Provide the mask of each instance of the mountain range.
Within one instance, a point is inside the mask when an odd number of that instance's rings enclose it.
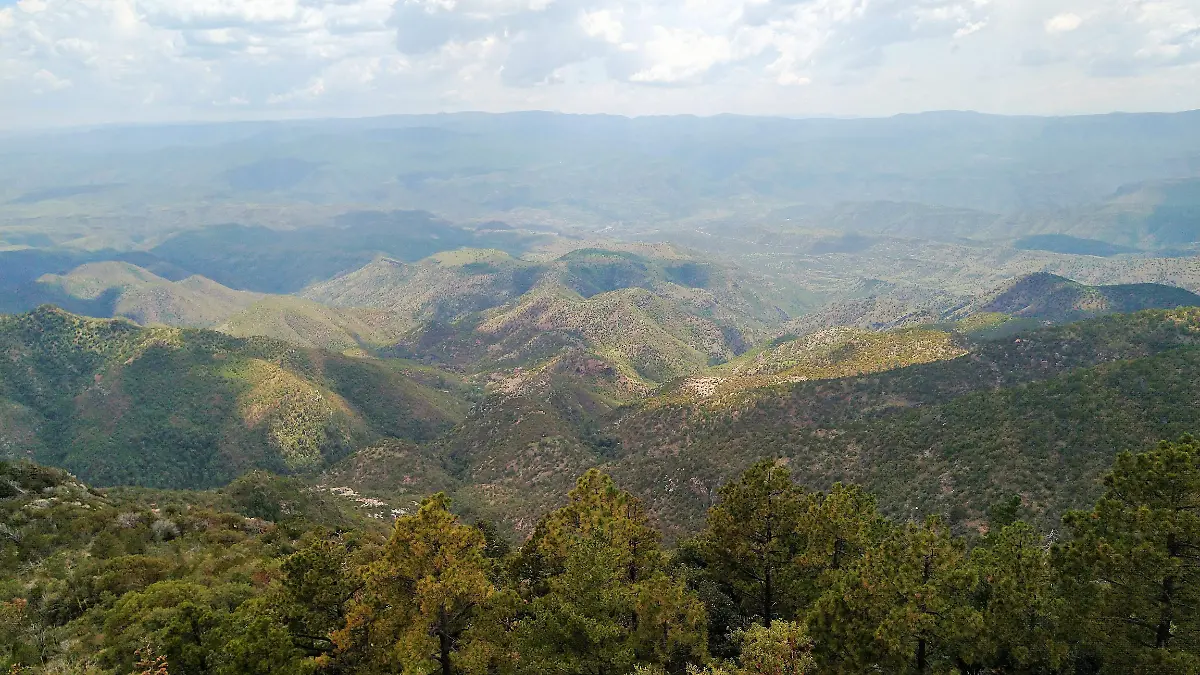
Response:
[[[1200,296],[1158,284],[1094,288],[1045,273],[1016,280],[920,325],[883,330],[839,326],[750,342],[745,336],[784,331],[786,311],[743,300],[735,274],[619,251],[580,250],[544,261],[524,261],[496,251],[463,251],[409,264],[387,259],[310,289],[311,297],[348,306],[330,307],[309,299],[224,290],[214,295],[236,300],[217,330],[231,331],[241,320],[263,332],[279,332],[277,322],[244,319],[273,306],[290,329],[307,310],[319,309],[307,336],[343,317],[377,317],[396,328],[397,342],[369,344],[353,326],[375,329],[363,318],[343,331],[357,336],[345,355],[311,347],[312,337],[238,337],[208,330],[137,325],[121,319],[87,319],[48,307],[0,321],[3,452],[65,467],[95,483],[197,488],[220,485],[254,467],[314,476],[384,499],[438,489],[453,492],[462,506],[525,531],[534,514],[558,502],[573,475],[601,466],[642,497],[671,536],[690,530],[720,483],[763,454],[788,458],[797,476],[814,488],[845,480],[868,484],[888,513],[945,513],[964,529],[1005,492],[1021,492],[1031,512],[1051,523],[1064,509],[1095,497],[1094,478],[1118,450],[1196,425],[1194,391],[1200,318],[1192,309],[1138,311],[1144,308],[1200,305]],[[147,288],[207,289],[195,279],[177,283],[115,264],[98,266],[130,302],[173,307]],[[73,276],[43,280],[47,287],[95,296],[97,285],[83,282],[93,265]],[[442,274],[446,296],[407,293],[405,283],[432,290]],[[160,311],[139,316],[184,316]]]
[[[636,493],[669,539],[693,533],[720,486],[758,459],[776,457],[807,487],[825,489],[842,480],[866,486],[899,521],[941,513],[959,533],[980,533],[992,504],[1019,495],[1024,515],[1049,531],[1069,508],[1094,502],[1100,473],[1120,450],[1199,429],[1196,342],[1200,285],[1200,112],[1051,118],[932,113],[875,120],[581,116],[544,113],[476,114],[63,130],[0,137],[0,454],[66,468],[94,485],[209,490],[264,469],[383,518],[434,490],[450,493],[459,512],[500,522],[508,534],[527,534],[539,515],[559,507],[575,476],[599,466]]]

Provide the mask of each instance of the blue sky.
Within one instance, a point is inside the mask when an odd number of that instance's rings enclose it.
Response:
[[[0,0],[0,128],[109,122],[347,116],[408,112],[535,109],[628,114],[711,113],[872,116],[933,109],[970,109],[1003,113],[1065,114],[1130,110],[1172,110],[1200,108],[1200,0]]]

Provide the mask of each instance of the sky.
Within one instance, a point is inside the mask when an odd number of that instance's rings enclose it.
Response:
[[[0,129],[80,124],[350,116],[471,110],[537,110],[634,115],[730,113],[799,116],[878,116],[926,110],[960,109],[1009,114],[1067,114],[1200,108],[1200,0],[0,0]]]

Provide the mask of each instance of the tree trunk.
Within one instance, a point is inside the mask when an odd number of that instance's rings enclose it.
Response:
[[[769,562],[765,571],[764,591],[763,598],[763,619],[765,627],[770,627],[772,623],[773,605],[772,571]]]
[[[1163,578],[1160,599],[1160,620],[1156,628],[1155,643],[1156,648],[1166,649],[1170,641],[1173,622],[1173,596],[1175,588],[1175,577],[1170,575]],[[1173,558],[1179,556],[1179,550],[1174,532],[1168,534],[1166,542],[1169,556]]]
[[[926,640],[922,638],[918,640],[918,644],[916,658],[916,669],[918,673],[924,673],[926,670],[926,663],[927,659],[926,650]]]
[[[1156,629],[1155,646],[1160,649],[1167,649],[1170,640],[1173,621],[1172,597],[1174,589],[1175,580],[1173,576],[1167,576],[1163,582],[1161,600],[1162,606],[1159,623]]]
[[[437,631],[440,651],[439,660],[441,671],[441,675],[453,675],[451,658],[452,646],[447,626],[448,620],[445,609],[443,608],[439,610],[439,627]]]
[[[767,509],[765,527],[766,527],[765,548],[763,557],[764,569],[763,612],[763,621],[765,626],[769,628],[772,624],[773,606],[774,602],[772,581],[773,563],[772,559],[774,540],[774,530],[773,526],[774,510],[773,496],[769,484],[770,477],[768,477]]]

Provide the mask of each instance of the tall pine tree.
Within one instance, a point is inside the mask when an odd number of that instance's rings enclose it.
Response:
[[[776,618],[792,619],[802,605],[804,580],[802,568],[794,563],[804,547],[799,528],[813,500],[793,482],[789,470],[773,461],[765,460],[752,465],[736,480],[726,484],[720,489],[720,502],[709,510],[705,529],[698,538],[698,545],[711,576],[723,583],[746,616],[756,616],[760,624],[768,626]]]
[[[1090,641],[1103,658],[1104,673],[1200,673],[1200,443],[1189,437],[1176,443],[1164,442],[1148,453],[1121,453],[1105,481],[1105,493],[1091,511],[1069,513],[1064,520],[1074,538],[1058,552],[1058,563],[1073,584],[1072,595],[1078,606],[1085,608],[1082,640]]]
[[[340,652],[365,650],[372,656],[356,668],[357,673],[389,673],[399,669],[406,673],[452,675],[456,672],[455,658],[476,609],[495,592],[487,573],[489,564],[484,555],[486,541],[481,530],[461,523],[449,510],[449,501],[442,493],[423,500],[416,514],[398,518],[383,554],[366,572],[366,586],[349,612],[345,628],[333,634]]]
[[[636,664],[659,665],[674,673],[706,657],[706,619],[703,605],[673,572],[639,500],[617,488],[609,477],[593,469],[580,478],[566,506],[544,517],[522,551],[524,584],[531,594],[526,615],[518,630],[519,671],[532,674],[557,673],[564,675],[619,675],[630,672]]]

